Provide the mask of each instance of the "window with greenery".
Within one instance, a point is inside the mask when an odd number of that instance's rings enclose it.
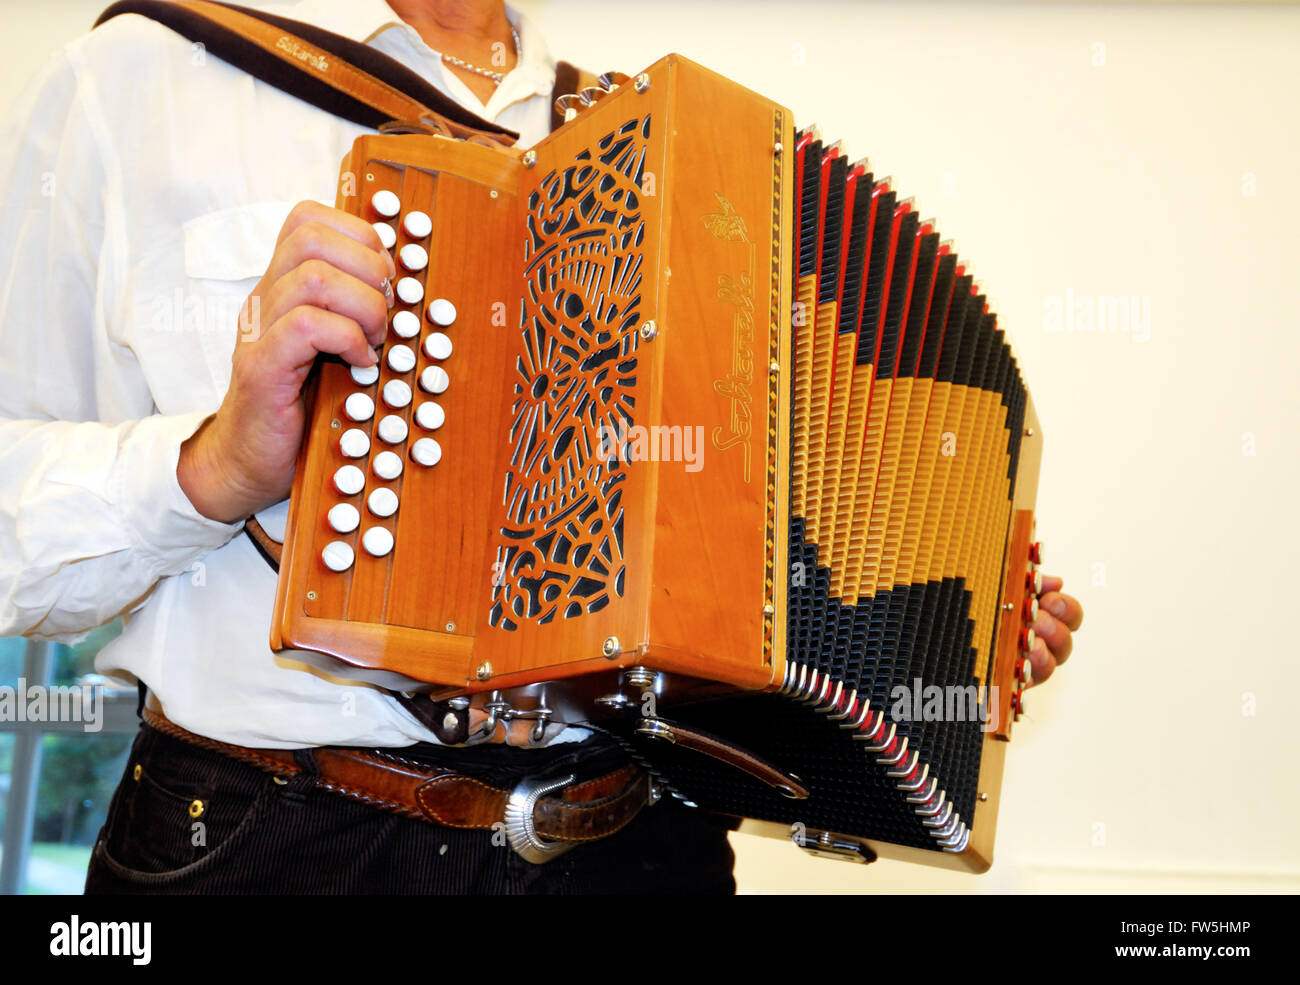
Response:
[[[13,716],[0,716],[0,863],[0,890],[6,893],[80,893],[90,855],[136,731],[136,690],[116,688],[94,673],[93,662],[98,651],[121,630],[119,622],[97,630],[76,646],[30,642],[19,639],[0,639],[0,688],[12,689],[19,701],[18,686],[72,686],[88,683],[102,688],[102,729],[88,732],[82,722],[20,721]]]

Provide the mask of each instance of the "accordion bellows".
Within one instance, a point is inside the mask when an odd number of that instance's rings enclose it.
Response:
[[[876,853],[976,870],[988,867],[1006,737],[1016,715],[1036,586],[1031,514],[1042,440],[1017,364],[966,265],[886,179],[791,124],[788,110],[675,55],[601,99],[523,156],[484,146],[416,135],[360,138],[345,166],[340,207],[389,226],[407,277],[376,378],[329,360],[321,365],[292,501],[271,640],[345,676],[442,697],[552,682],[569,714],[620,738],[674,796],[825,853],[863,857]],[[724,739],[800,778],[803,799],[654,729],[656,715]],[[638,686],[654,693],[653,711],[638,700]]]

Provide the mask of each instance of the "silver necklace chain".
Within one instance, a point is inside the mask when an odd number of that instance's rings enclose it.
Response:
[[[495,82],[499,85],[504,77],[504,73],[487,70],[474,65],[444,52],[441,57],[444,61],[459,68],[466,70],[487,78]],[[511,32],[515,48],[516,64],[521,60],[522,46],[516,29],[512,25]]]

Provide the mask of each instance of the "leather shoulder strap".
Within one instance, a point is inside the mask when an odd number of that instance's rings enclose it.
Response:
[[[158,21],[191,41],[202,43],[211,53],[263,81],[342,118],[374,130],[389,122],[416,123],[432,119],[455,137],[483,136],[504,143],[513,143],[519,135],[471,113],[401,63],[364,44],[310,25],[251,9],[205,0],[122,0],[107,8],[97,21],[95,27],[118,15],[132,13]]]

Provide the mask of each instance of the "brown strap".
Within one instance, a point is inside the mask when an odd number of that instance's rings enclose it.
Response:
[[[710,756],[747,773],[792,799],[807,799],[809,792],[798,777],[768,762],[750,751],[705,732],[660,718],[643,718],[637,732],[642,735],[672,742],[678,745]]]
[[[102,14],[96,25],[123,13],[135,13],[155,19],[192,40],[203,41],[218,56],[273,85],[343,117],[374,128],[390,122],[430,125],[458,139],[478,138],[511,146],[518,134],[471,114],[399,63],[364,45],[305,24],[228,4],[197,0],[176,0],[164,3],[153,0],[120,0]],[[353,63],[359,60],[401,82],[398,86]],[[424,100],[413,97],[408,91],[422,91]]]
[[[277,572],[279,572],[283,550],[283,545],[273,540],[254,516],[248,518],[245,522],[244,531],[267,563]]]
[[[315,786],[392,813],[457,828],[490,829],[502,821],[510,792],[451,770],[407,759],[400,752],[321,747],[311,750],[316,766]],[[631,764],[596,778],[565,788],[559,796],[538,800],[534,813],[536,833],[549,840],[580,842],[606,837],[629,823],[650,800],[650,778]],[[141,713],[147,726],[168,736],[254,766],[285,780],[304,770],[293,750],[257,749],[233,745],[192,733],[168,720],[151,693]]]

